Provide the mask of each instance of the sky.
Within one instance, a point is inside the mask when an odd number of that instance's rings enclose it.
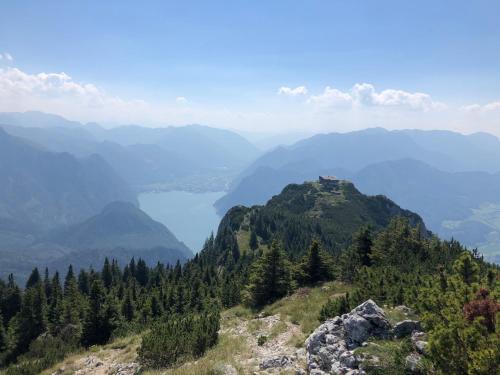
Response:
[[[345,0],[185,1],[44,1],[2,0],[0,7],[0,111],[42,110],[84,122],[96,121],[108,126],[134,123],[149,126],[179,125],[197,123],[243,131],[268,132],[316,132],[345,131],[376,126],[388,128],[450,129],[467,133],[485,131],[500,136],[500,6],[499,0],[401,1]]]

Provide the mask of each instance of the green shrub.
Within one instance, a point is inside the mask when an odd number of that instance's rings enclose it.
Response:
[[[154,324],[150,332],[143,337],[141,346],[138,353],[140,362],[144,367],[153,368],[171,367],[177,365],[190,359],[202,356],[206,350],[216,344],[218,339],[219,321],[220,317],[218,311],[213,311],[197,314],[189,314],[184,316],[174,315],[167,318],[164,321]]]
[[[350,311],[349,300],[349,294],[344,295],[346,296],[341,296],[333,299],[329,299],[322,307],[318,319],[322,322],[326,320],[349,312]]]
[[[257,340],[258,346],[262,346],[267,342],[268,338],[267,336],[263,335],[262,335],[258,337],[258,342]]]

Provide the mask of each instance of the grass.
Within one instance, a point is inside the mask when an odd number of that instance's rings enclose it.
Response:
[[[405,340],[370,340],[367,346],[358,348],[354,351],[357,355],[361,355],[368,359],[363,360],[363,365],[367,367],[368,373],[372,373],[376,370],[383,369],[393,369],[396,371],[401,365],[401,363],[397,363],[397,359],[398,353],[405,353]],[[375,372],[379,374],[379,371]]]
[[[295,324],[299,324],[305,334],[309,334],[319,325],[318,316],[323,305],[330,299],[350,291],[352,287],[346,284],[338,282],[329,282],[320,287],[312,288],[301,288],[292,295],[282,299],[267,307],[263,310],[265,314],[271,315],[280,314],[282,318],[286,318],[291,322]]]
[[[269,338],[272,339],[283,333],[287,330],[288,327],[286,323],[282,321],[279,321],[278,323],[273,326],[270,333]]]
[[[419,320],[418,316],[414,313],[411,312],[407,314],[400,310],[395,308],[388,308],[384,307],[384,310],[387,317],[392,326],[393,325],[401,321],[410,319],[411,320]]]
[[[252,333],[252,334],[262,330],[263,326],[263,321],[261,320],[252,320],[247,323],[248,332]]]
[[[249,243],[250,241],[250,232],[248,231],[243,230],[239,230],[237,234],[237,238],[238,246],[243,255],[245,253],[251,251]]]

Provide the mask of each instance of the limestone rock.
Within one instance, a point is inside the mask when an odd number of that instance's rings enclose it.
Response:
[[[364,318],[356,314],[354,314],[346,317],[343,321],[347,336],[351,341],[353,343],[359,345],[363,342],[370,336],[371,330],[371,326],[369,322]]]
[[[318,375],[333,374],[343,374],[360,375],[365,374],[364,370],[358,368],[359,363],[358,359],[352,350],[358,347],[370,337],[375,336],[384,338],[389,336],[391,326],[386,317],[384,311],[371,300],[368,300],[347,314],[328,320],[320,326],[310,335],[306,341],[306,357],[309,373]]]
[[[288,356],[282,355],[283,356],[279,355],[278,356],[274,356],[266,358],[262,361],[259,365],[260,370],[264,370],[272,368],[284,368],[288,367],[293,366],[293,358]]]
[[[112,365],[110,369],[110,373],[117,375],[135,375],[140,373],[140,367],[138,363],[132,362],[130,363],[119,363]]]

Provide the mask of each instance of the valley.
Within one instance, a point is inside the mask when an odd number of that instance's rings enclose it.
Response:
[[[196,192],[178,191],[175,190],[171,191],[157,191],[140,193],[138,197],[140,208],[152,218],[170,228],[179,240],[184,242],[195,254],[202,248],[205,241],[211,233],[216,233],[220,220],[213,206],[216,200],[223,196],[225,192]]]

